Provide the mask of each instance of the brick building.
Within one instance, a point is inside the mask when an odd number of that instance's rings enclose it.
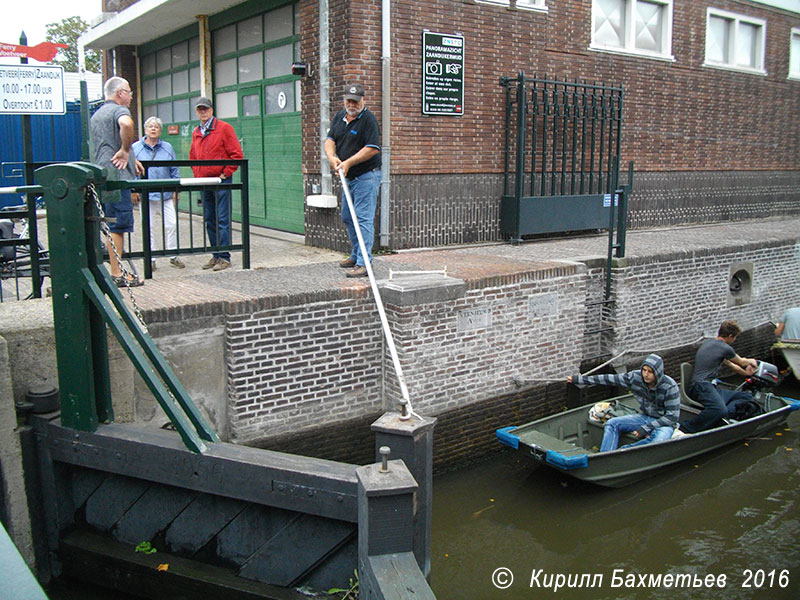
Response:
[[[620,155],[622,165],[633,159],[636,173],[629,211],[629,226],[646,227],[800,214],[800,7],[792,0],[320,0],[200,1],[194,3],[105,1],[106,19],[83,36],[87,46],[107,50],[107,69],[136,83],[140,119],[155,113],[174,128],[168,139],[186,156],[193,122],[192,99],[202,94],[214,97],[217,115],[231,122],[242,138],[251,170],[251,216],[253,223],[304,234],[309,244],[340,249],[347,245],[337,209],[305,205],[307,195],[337,191],[335,178],[322,177],[320,139],[325,123],[340,106],[343,83],[358,79],[367,87],[367,104],[382,123],[385,169],[378,232],[382,245],[397,249],[500,239],[499,210],[504,174],[505,92],[498,79],[519,73],[623,86],[625,95]],[[450,114],[423,114],[423,31],[445,34],[463,42],[463,103]],[[303,77],[291,74],[292,61],[307,63],[310,73]]]

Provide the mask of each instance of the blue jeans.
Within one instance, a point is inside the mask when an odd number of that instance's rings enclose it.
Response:
[[[680,424],[680,429],[686,433],[695,433],[704,431],[719,425],[721,420],[728,417],[728,411],[727,404],[734,400],[743,399],[752,399],[752,395],[747,392],[716,387],[710,382],[697,382],[690,387],[689,394],[692,398],[703,405],[703,410],[696,416]]]
[[[227,246],[231,244],[231,231],[230,216],[231,212],[230,197],[230,189],[218,189],[216,190],[203,190],[203,196],[204,218],[208,240],[210,246]],[[214,258],[230,261],[230,253],[227,251],[213,252]],[[230,178],[222,181],[222,183],[230,183]]]
[[[600,452],[605,452],[616,450],[618,446],[620,434],[622,433],[635,431],[645,424],[652,422],[654,418],[641,414],[635,415],[627,415],[613,418],[606,422],[604,429],[604,435],[601,443]],[[674,431],[674,427],[669,426],[655,428],[647,438],[638,441],[624,446],[626,448],[664,441],[670,439]]]
[[[358,223],[359,224],[370,264],[372,260],[372,249],[375,234],[374,225],[374,220],[377,204],[377,196],[380,184],[381,174],[379,170],[371,170],[348,182]],[[355,228],[345,196],[343,191],[342,196],[342,221],[344,222],[351,245],[350,257],[359,266],[365,266],[365,261],[360,248]]]

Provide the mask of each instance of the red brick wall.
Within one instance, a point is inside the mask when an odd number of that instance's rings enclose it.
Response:
[[[674,1],[672,48],[674,63],[588,50],[591,36],[591,0],[550,0],[547,13],[516,10],[458,0],[392,0],[392,173],[403,174],[501,172],[502,168],[503,132],[503,89],[497,84],[500,75],[536,74],[625,85],[622,164],[635,159],[637,171],[799,170],[800,162],[800,82],[787,80],[791,28],[800,26],[800,15],[738,0]],[[381,43],[380,0],[331,0],[331,113],[340,107],[343,82],[359,78],[368,89],[368,104],[380,119]],[[463,117],[427,116],[421,115],[421,34],[423,29],[465,35],[465,113]],[[766,63],[767,77],[704,67],[706,10],[708,6],[766,20]],[[318,73],[304,82],[304,172],[319,173]],[[315,67],[318,62],[318,35],[317,1],[302,0],[303,54]]]

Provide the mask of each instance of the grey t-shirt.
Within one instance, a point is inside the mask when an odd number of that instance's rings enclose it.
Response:
[[[721,340],[716,338],[705,341],[698,350],[695,359],[694,371],[691,384],[704,381],[711,381],[716,378],[723,360],[727,359],[729,360],[736,356],[735,350],[729,345]]]
[[[90,133],[93,162],[107,169],[109,180],[118,179],[131,180],[135,179],[135,156],[131,150],[126,169],[120,171],[111,163],[111,159],[121,147],[122,144],[118,119],[124,115],[131,116],[129,109],[112,101],[106,101],[93,115],[90,122]]]

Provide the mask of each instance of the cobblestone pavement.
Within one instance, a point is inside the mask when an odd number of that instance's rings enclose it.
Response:
[[[149,308],[210,300],[233,300],[367,286],[367,278],[348,279],[337,263],[344,256],[340,253],[303,245],[302,237],[254,227],[251,236],[251,270],[241,270],[241,254],[233,253],[233,268],[220,272],[203,271],[201,267],[209,258],[208,254],[181,256],[187,266],[184,270],[168,266],[168,258],[160,257],[152,279],[135,291],[145,308]],[[483,277],[538,268],[547,268],[561,263],[606,257],[609,236],[602,234],[536,241],[519,244],[495,243],[445,248],[410,250],[375,257],[374,268],[378,280],[388,278],[390,271],[447,269],[448,275],[456,277]],[[732,249],[763,241],[794,239],[800,245],[800,218],[784,218],[634,231],[628,231],[626,254],[629,258],[705,250],[709,248]],[[202,242],[201,218],[194,216],[192,229]],[[188,216],[181,214],[181,232],[188,231]],[[10,282],[4,282],[4,299],[9,300]],[[143,274],[142,263],[138,260],[137,271]],[[238,241],[240,233],[234,232],[234,241]]]

